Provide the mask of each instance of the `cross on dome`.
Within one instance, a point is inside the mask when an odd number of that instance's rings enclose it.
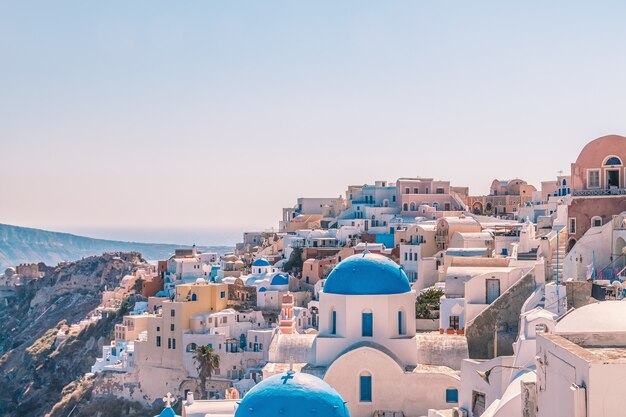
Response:
[[[175,399],[169,391],[166,396],[162,398],[162,399],[166,406],[166,408],[171,408],[172,401],[173,403]]]

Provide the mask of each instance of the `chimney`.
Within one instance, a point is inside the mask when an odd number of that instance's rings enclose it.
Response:
[[[194,395],[191,391],[187,393],[187,404],[191,405],[192,404],[194,403]]]

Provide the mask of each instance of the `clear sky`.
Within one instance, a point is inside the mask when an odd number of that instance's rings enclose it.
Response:
[[[626,3],[622,1],[585,2],[567,1],[484,2],[480,1],[168,1],[0,1],[0,222],[113,238],[184,243],[234,243],[242,229],[276,227],[283,207],[292,206],[298,196],[338,196],[349,185],[405,176],[430,176],[469,186],[472,193],[486,193],[493,178],[521,177],[536,185],[568,169],[584,144],[602,134],[626,134]]]

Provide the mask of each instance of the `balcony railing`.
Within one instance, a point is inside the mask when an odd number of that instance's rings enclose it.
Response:
[[[576,190],[572,192],[573,196],[615,196],[626,195],[626,189],[620,188],[612,188],[610,189],[598,189]]]

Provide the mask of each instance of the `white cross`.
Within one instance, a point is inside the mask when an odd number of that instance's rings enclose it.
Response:
[[[166,406],[166,408],[171,408],[171,403],[174,402],[175,399],[169,391],[166,396],[162,399]]]

